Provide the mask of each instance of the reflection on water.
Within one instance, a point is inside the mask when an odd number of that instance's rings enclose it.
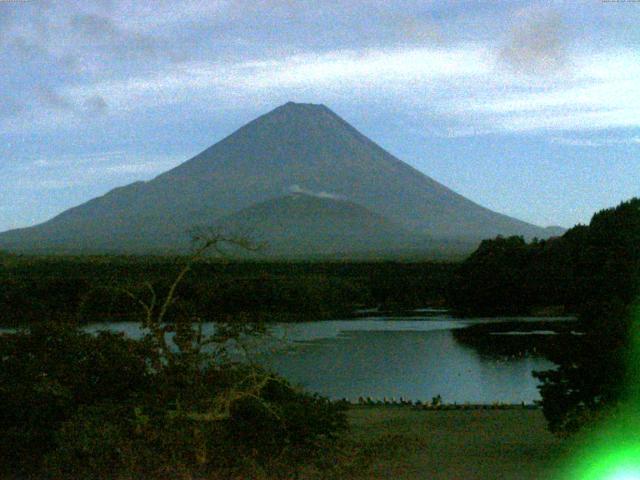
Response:
[[[550,369],[554,365],[543,358],[531,356],[513,357],[490,357],[478,354],[475,350],[456,341],[451,330],[480,322],[502,322],[515,320],[511,318],[475,320],[455,319],[442,315],[422,318],[374,318],[271,325],[269,342],[261,340],[259,345],[263,350],[257,358],[293,382],[310,390],[335,399],[346,398],[370,397],[381,400],[385,397],[427,401],[439,394],[445,403],[485,403],[502,402],[509,403],[532,402],[540,398],[531,371]],[[143,334],[138,323],[128,322],[112,324],[93,324],[86,328],[90,331],[108,330],[122,332],[137,339]],[[204,333],[213,333],[215,325],[205,324]],[[517,318],[521,322],[541,320]]]
[[[449,329],[438,328],[419,330],[408,329],[404,322],[393,322],[399,328],[374,330],[351,328],[334,337],[299,344],[293,349],[279,351],[266,356],[267,363],[288,379],[318,393],[334,398],[354,399],[361,396],[379,399],[394,397],[426,401],[439,394],[445,402],[493,403],[497,401],[510,403],[529,402],[539,399],[536,380],[531,376],[531,371],[549,369],[553,365],[544,359],[529,357],[502,359],[493,359],[482,356],[457,342]]]

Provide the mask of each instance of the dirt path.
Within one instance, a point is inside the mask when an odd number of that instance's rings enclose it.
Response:
[[[563,442],[548,432],[541,412],[536,410],[421,411],[400,407],[356,407],[349,412],[352,428],[352,437],[357,444],[364,445],[370,461],[366,468],[351,478],[383,479],[512,480],[553,480],[558,478],[555,465],[564,448]]]

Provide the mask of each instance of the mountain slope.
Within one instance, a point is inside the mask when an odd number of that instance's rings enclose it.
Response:
[[[222,219],[216,225],[220,230],[231,234],[249,237],[257,242],[266,244],[261,254],[269,255],[302,257],[312,251],[315,255],[334,255],[362,254],[368,252],[395,252],[416,249],[425,250],[431,242],[428,237],[415,234],[402,226],[349,201],[296,193],[258,203]]]
[[[103,196],[66,211],[49,221],[37,226],[0,234],[0,248],[31,250],[146,252],[181,249],[188,245],[187,229],[195,225],[213,224],[224,217],[255,204],[293,192],[322,193],[350,201],[391,220],[409,230],[436,238],[461,238],[477,240],[499,234],[548,237],[546,230],[491,211],[461,196],[399,160],[357,131],[325,106],[288,103],[258,118],[188,161],[148,182],[139,182],[114,190]]]

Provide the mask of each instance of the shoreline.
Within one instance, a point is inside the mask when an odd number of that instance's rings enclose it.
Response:
[[[376,408],[405,408],[418,411],[449,411],[486,410],[541,410],[542,407],[536,403],[503,403],[499,402],[485,403],[455,403],[440,404],[427,402],[404,400],[388,400],[362,399],[352,400],[342,399],[335,402],[344,404],[351,408],[357,409]]]

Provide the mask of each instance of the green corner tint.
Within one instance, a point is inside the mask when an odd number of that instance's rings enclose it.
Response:
[[[627,398],[619,408],[600,424],[593,427],[590,432],[575,440],[580,447],[576,447],[574,456],[567,464],[563,474],[558,480],[640,480],[640,308],[636,308],[633,317],[632,328],[633,343],[629,355]]]

